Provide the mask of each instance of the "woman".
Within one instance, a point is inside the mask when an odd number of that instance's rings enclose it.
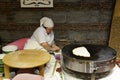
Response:
[[[30,39],[29,39],[25,45],[24,49],[38,49],[48,51],[58,51],[61,49],[57,46],[56,45],[54,41],[54,35],[53,30],[54,24],[51,18],[45,17],[43,17],[40,21],[40,27],[37,28],[34,32]]]
[[[54,39],[54,35],[53,30],[54,24],[51,18],[45,17],[43,17],[40,21],[40,25],[34,32],[29,40],[27,40],[26,45],[25,43],[24,49],[35,49],[47,51],[49,52],[50,51],[58,51],[61,49],[59,47],[55,45]],[[22,69],[18,70],[18,73],[33,73],[33,69],[27,69],[21,70]],[[48,68],[47,65],[48,65],[52,62],[49,62],[53,59],[51,57],[51,60],[47,63],[46,68]]]

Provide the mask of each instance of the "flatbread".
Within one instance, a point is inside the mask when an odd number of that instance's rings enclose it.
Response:
[[[76,47],[78,48],[74,48],[72,51],[74,55],[79,56],[86,57],[90,57],[90,53],[88,51],[85,47]]]

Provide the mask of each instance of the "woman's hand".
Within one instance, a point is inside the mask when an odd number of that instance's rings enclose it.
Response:
[[[56,52],[57,52],[61,49],[59,47],[54,44],[53,46],[52,44],[52,50]]]
[[[60,50],[60,48],[54,44],[54,45],[51,46],[46,42],[39,44],[41,45],[48,51],[53,50],[51,51],[55,51],[55,52]]]

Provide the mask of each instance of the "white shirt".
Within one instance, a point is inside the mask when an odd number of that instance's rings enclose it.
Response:
[[[48,42],[49,45],[53,45],[54,43],[54,35],[53,31],[49,34],[47,34],[46,29],[45,31],[45,27],[44,29],[41,25],[41,27],[38,27],[34,32],[30,39],[28,40],[27,41],[24,47],[24,49],[37,49],[46,51],[43,47],[43,46],[39,45],[44,42]]]
[[[38,27],[35,31],[31,37],[31,39],[36,41],[40,44],[44,42],[48,42],[49,45],[53,45],[54,43],[54,35],[53,31],[49,34],[48,35],[44,27],[40,26],[42,27]]]

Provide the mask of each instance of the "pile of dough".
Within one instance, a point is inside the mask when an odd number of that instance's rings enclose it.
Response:
[[[90,53],[88,51],[85,47],[78,47],[76,48],[75,48],[72,50],[73,54],[77,56],[90,57]]]

